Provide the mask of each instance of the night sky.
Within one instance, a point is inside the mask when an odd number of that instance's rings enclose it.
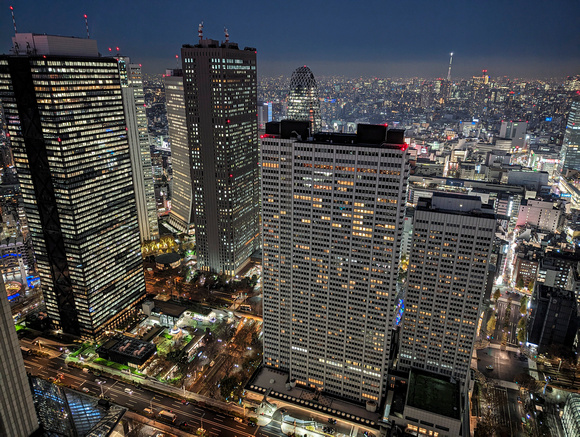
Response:
[[[88,14],[91,38],[97,39],[101,53],[108,53],[107,47],[119,46],[122,53],[143,64],[146,73],[159,73],[176,66],[175,57],[183,43],[197,43],[198,22],[204,21],[204,37],[224,40],[224,26],[228,28],[231,41],[257,48],[259,75],[288,75],[298,66],[308,64],[316,75],[403,77],[446,77],[450,51],[454,52],[453,77],[471,77],[486,68],[491,76],[516,76],[526,78],[565,76],[580,73],[580,2],[573,0],[542,1],[538,0],[439,0],[362,1],[334,0],[272,0],[220,1],[170,0],[166,1],[128,0],[63,1],[57,0],[0,0],[0,49],[5,54],[10,50],[13,31],[9,5],[14,5],[18,31],[86,37],[83,14]]]

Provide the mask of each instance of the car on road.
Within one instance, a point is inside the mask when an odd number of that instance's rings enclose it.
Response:
[[[144,411],[145,413],[153,415],[151,414],[154,414],[154,410],[151,408],[145,408]]]
[[[494,369],[493,365],[487,365],[486,368],[486,370],[492,370]]]
[[[189,405],[189,401],[188,401],[184,399],[180,402],[184,405]]]
[[[328,418],[328,423],[332,424],[336,424],[337,422],[337,420],[332,418]]]
[[[124,392],[131,395],[132,393],[133,395],[133,391],[129,388],[126,388],[125,387]]]
[[[89,392],[89,388],[87,387],[83,387],[82,390],[83,392],[87,393]]]
[[[239,417],[234,417],[234,420],[239,423],[243,423],[243,420]]]
[[[248,426],[252,427],[256,427],[257,426],[255,422],[251,421],[249,421],[248,424]]]

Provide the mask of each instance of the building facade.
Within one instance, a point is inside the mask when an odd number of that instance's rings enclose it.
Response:
[[[182,49],[183,75],[186,121],[190,151],[191,183],[193,192],[192,205],[195,228],[198,266],[204,270],[211,270],[228,275],[236,275],[250,260],[250,256],[259,246],[259,176],[258,158],[256,50],[252,48],[239,49],[238,44],[230,42],[222,43],[209,39],[201,39],[198,45],[184,45]]]
[[[295,70],[291,76],[288,100],[287,119],[292,120],[309,121],[310,136],[321,130],[321,125],[320,104],[317,84],[312,72],[306,65]]]
[[[173,174],[171,198],[171,210],[168,224],[180,232],[193,235],[194,229],[194,224],[192,204],[192,184],[190,158],[190,150],[186,120],[185,101],[183,81],[183,71],[179,70],[167,70],[165,77],[165,87],[168,128],[171,146],[171,158]]]
[[[118,59],[126,124],[127,124],[127,136],[129,145],[137,212],[141,242],[159,239],[159,233],[154,183],[152,170],[150,144],[148,130],[148,123],[144,97],[141,64],[131,63],[129,57],[119,57]]]
[[[549,202],[540,200],[533,200],[523,200],[519,208],[518,217],[516,224],[516,226],[532,225],[546,231],[555,232],[561,224],[562,210],[553,206],[553,202]]]
[[[492,208],[482,204],[480,197],[435,193],[431,199],[420,199],[414,217],[414,235],[409,261],[406,297],[400,342],[399,369],[418,368],[464,380],[469,370],[473,346],[487,279],[488,267],[496,225],[496,219]]]
[[[527,129],[527,122],[523,121],[502,121],[502,124],[500,128],[499,138],[506,139],[511,139],[512,141],[511,147],[514,149],[524,149],[527,145],[527,139],[526,135]]]
[[[0,100],[4,107],[30,233],[35,251],[47,311],[55,328],[71,334],[89,338],[97,337],[105,329],[123,320],[144,295],[145,287],[131,165],[117,60],[98,56],[96,41],[86,39],[18,33],[14,39],[15,54],[0,56]]]
[[[264,331],[264,365],[285,371],[299,384],[358,401],[380,401],[384,392],[391,331],[395,316],[397,275],[400,255],[409,167],[407,145],[403,139],[403,131],[387,130],[384,126],[358,125],[357,134],[317,134],[307,142],[309,122],[268,123],[261,150],[262,180]]]
[[[39,426],[34,406],[31,390],[24,365],[21,351],[5,289],[4,283],[0,276],[0,335],[2,339],[0,343],[0,435],[8,437],[30,436]]]
[[[571,393],[568,397],[565,404],[563,411],[562,420],[562,426],[566,437],[572,437],[580,435],[580,395],[576,393]]]
[[[577,99],[572,101],[572,102],[567,122],[566,129],[562,146],[560,153],[560,161],[561,169],[571,169],[580,171],[580,99]]]
[[[530,305],[531,309],[531,314],[527,331],[528,337],[527,342],[537,346],[539,353],[544,353],[554,346],[561,346],[571,348],[578,330],[578,320],[576,296],[573,291],[560,288],[552,287],[541,284],[536,284]]]

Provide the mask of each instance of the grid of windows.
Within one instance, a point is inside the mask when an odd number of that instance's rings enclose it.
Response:
[[[405,199],[409,171],[407,153],[394,146],[378,146],[339,145],[296,142],[284,139],[262,139],[262,201],[264,324],[264,359],[266,365],[289,371],[292,378],[304,384],[359,401],[381,399],[390,340],[389,332],[392,325]]]
[[[173,70],[172,75],[166,75],[165,82],[166,103],[169,133],[171,141],[171,154],[173,177],[173,190],[171,202],[170,224],[182,232],[187,233],[193,232],[192,202],[192,182],[190,170],[190,153],[198,155],[199,149],[189,151],[184,95],[183,79],[181,70]],[[196,130],[197,126],[191,126],[192,131]]]
[[[406,298],[406,307],[401,335],[400,356],[400,368],[418,367],[430,371],[464,379],[469,368],[481,302],[484,296],[488,265],[495,229],[495,218],[490,214],[473,215],[460,211],[459,202],[456,211],[439,211],[421,206],[421,201],[414,217],[414,233],[409,262]]]
[[[141,68],[140,64],[131,64],[129,58],[122,57],[118,58],[125,114],[132,167],[133,180],[135,192],[139,228],[142,242],[159,238],[159,232],[152,170],[147,117],[145,107]]]
[[[0,98],[3,103],[26,213],[37,260],[47,310],[56,328],[85,337],[95,337],[108,326],[122,319],[143,296],[144,283],[135,200],[118,66],[116,59],[43,56],[18,57],[7,56],[0,58]]]
[[[190,149],[190,164],[193,193],[192,206],[195,225],[197,258],[200,268],[234,276],[246,265],[259,243],[258,208],[259,187],[258,168],[256,52],[252,49],[239,50],[236,43],[219,44],[214,40],[203,40],[200,45],[182,47],[185,107]]]

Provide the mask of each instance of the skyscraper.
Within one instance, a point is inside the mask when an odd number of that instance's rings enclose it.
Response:
[[[561,169],[570,169],[580,171],[580,99],[575,99],[572,102],[567,122],[566,129],[562,146],[561,151],[560,163]]]
[[[257,103],[256,49],[247,47],[241,50],[236,43],[227,42],[221,44],[217,41],[200,37],[200,44],[183,46],[181,51],[182,57],[186,120],[190,150],[191,184],[193,192],[192,205],[195,226],[197,259],[200,268],[234,276],[248,263],[251,255],[259,246],[258,204],[259,192],[258,163]]]
[[[264,303],[264,365],[288,372],[297,383],[358,401],[380,401],[383,395],[390,342],[390,331],[394,324],[397,278],[404,217],[409,164],[402,130],[386,130],[386,126],[358,125],[357,134],[316,134],[308,141],[309,122],[282,121],[268,124],[261,148],[262,160],[263,283]]]
[[[172,168],[173,172],[171,202],[171,210],[168,224],[180,232],[190,234],[194,233],[194,223],[192,203],[192,180],[191,176],[190,151],[186,121],[185,102],[183,82],[183,73],[181,69],[175,70],[166,70],[165,81],[166,105],[171,149]]]
[[[290,89],[288,97],[288,103],[287,118],[293,120],[308,121],[311,135],[317,132],[321,129],[320,106],[317,83],[312,72],[307,66],[296,68],[291,77],[290,84]]]
[[[132,172],[141,242],[158,239],[159,235],[156,200],[153,180],[147,118],[143,89],[141,65],[130,63],[130,57],[119,57],[118,60],[127,131],[132,168]]]
[[[33,402],[32,394],[26,373],[18,340],[3,280],[0,275],[0,338],[3,338],[0,342],[0,435],[8,437],[15,437],[28,436],[38,428],[38,423]]]
[[[71,334],[95,338],[105,329],[124,319],[143,296],[145,288],[129,150],[117,59],[99,57],[95,40],[20,33],[14,37],[14,54],[0,56],[0,99],[4,107],[24,204],[37,261],[47,311],[55,327]]]
[[[469,369],[471,357],[482,301],[484,297],[488,266],[495,230],[496,219],[492,208],[482,204],[480,197],[435,193],[432,199],[420,198],[414,217],[414,234],[409,260],[407,287],[400,345],[399,368],[406,369],[414,367],[464,380]]]

